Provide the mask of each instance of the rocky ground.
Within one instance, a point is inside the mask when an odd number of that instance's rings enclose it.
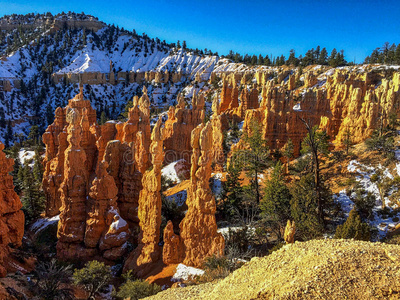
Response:
[[[349,240],[314,240],[307,242],[290,244],[268,256],[261,258],[254,258],[244,266],[231,274],[226,278],[218,282],[184,288],[170,289],[147,299],[256,299],[400,299],[400,246]]]

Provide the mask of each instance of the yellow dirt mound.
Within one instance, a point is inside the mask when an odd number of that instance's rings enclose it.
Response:
[[[147,299],[280,299],[400,299],[400,246],[349,240],[314,240],[312,241],[287,245],[269,256],[261,258],[254,258],[248,263],[231,274],[226,278],[218,282],[184,288],[170,289]]]

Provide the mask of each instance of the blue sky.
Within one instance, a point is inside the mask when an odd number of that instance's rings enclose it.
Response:
[[[186,40],[188,47],[194,48],[209,49],[220,54],[227,54],[230,49],[241,53],[269,55],[278,55],[283,54],[288,57],[290,49],[296,49],[296,55],[303,54],[308,50],[317,46],[326,47],[329,53],[334,47],[338,50],[345,49],[346,60],[360,62],[377,47],[382,46],[384,42],[400,44],[400,1],[388,0],[341,0],[309,1],[305,0],[265,1],[219,1],[215,0],[191,1],[160,0],[156,1],[121,1],[117,0],[77,1],[4,1],[0,0],[0,15],[15,13],[25,14],[31,12],[43,13],[49,11],[55,14],[64,11],[84,12],[96,16],[101,20],[130,30],[134,29],[140,34],[144,32],[151,37],[157,37],[168,42],[173,42]]]

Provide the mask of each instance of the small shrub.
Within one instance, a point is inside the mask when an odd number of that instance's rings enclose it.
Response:
[[[62,284],[69,283],[72,272],[72,267],[69,265],[65,266],[59,265],[55,259],[53,259],[49,262],[44,262],[42,261],[37,264],[35,272],[36,278],[36,284],[32,287],[32,291],[35,295],[39,295],[35,298],[40,299],[50,300],[53,299],[73,299],[72,289],[60,287]]]
[[[103,291],[108,285],[111,279],[111,272],[110,267],[106,266],[103,262],[99,262],[94,260],[86,263],[84,268],[75,270],[73,276],[74,283],[77,285],[82,285],[85,290],[89,293],[88,299],[94,299],[96,294]]]
[[[142,280],[129,280],[129,279],[123,284],[122,284],[117,294],[117,297],[124,299],[136,300],[151,296],[156,294],[160,292],[161,291],[161,287],[155,284],[151,284],[146,281]]]
[[[368,224],[361,221],[361,219],[354,207],[350,212],[349,216],[344,224],[337,227],[334,237],[338,239],[352,239],[369,241],[371,237],[371,232]]]
[[[278,243],[272,247],[268,252],[268,254],[271,254],[276,251],[282,248],[285,244],[283,243]]]
[[[374,194],[370,192],[365,193],[367,192],[365,190],[358,188],[355,192],[355,196],[350,198],[354,203],[358,213],[359,213],[360,217],[364,220],[368,219],[371,220],[374,218],[373,213],[373,209],[376,203],[376,198]]]

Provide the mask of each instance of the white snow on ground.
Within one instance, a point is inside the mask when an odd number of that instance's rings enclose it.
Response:
[[[51,218],[43,218],[38,220],[34,223],[32,224],[31,229],[33,231],[37,234],[39,232],[43,230],[50,225],[51,225],[58,222],[59,220],[59,215],[56,216]]]
[[[351,160],[348,166],[348,171],[353,173],[360,174],[355,178],[367,192],[371,192],[377,199],[375,207],[373,209],[374,219],[370,221],[370,225],[378,229],[379,237],[384,237],[386,234],[389,228],[394,228],[398,222],[393,222],[392,219],[394,217],[387,218],[383,218],[379,213],[378,215],[378,210],[382,209],[382,200],[379,193],[379,190],[376,183],[371,182],[370,177],[377,172],[375,168],[370,166],[366,166],[360,163],[355,160]],[[354,204],[350,198],[346,193],[346,190],[343,190],[334,196],[335,201],[339,202],[347,217],[352,208],[354,207]],[[383,170],[383,174],[389,178],[393,178],[392,174],[385,168],[384,170],[380,164],[378,168]],[[389,200],[386,196],[384,200],[387,207],[389,207]]]
[[[32,160],[32,163],[29,164],[32,168],[33,164],[33,159],[35,155],[35,153],[34,151],[30,151],[23,149],[22,148],[19,152],[19,159],[21,163],[21,164],[25,164],[26,161]]]
[[[176,174],[175,166],[178,161],[176,161],[171,163],[166,166],[161,170],[162,176],[166,177],[166,178],[171,180],[173,182],[180,183],[181,181],[178,177],[177,172]]]
[[[239,226],[237,227],[228,227],[220,228],[216,231],[219,233],[220,233],[226,237],[227,236],[228,236],[229,231],[234,232],[235,232],[242,229],[244,227]]]
[[[204,271],[200,269],[187,266],[183,264],[179,264],[177,267],[176,271],[171,280],[171,281],[175,282],[185,280],[187,280],[191,277],[200,276],[204,274]]]
[[[297,104],[293,106],[293,110],[296,111],[301,111],[301,107],[300,103],[297,103]]]
[[[113,222],[110,226],[111,229],[115,231],[119,230],[121,228],[126,226],[127,224],[127,222],[123,219],[120,217],[119,219]]]

